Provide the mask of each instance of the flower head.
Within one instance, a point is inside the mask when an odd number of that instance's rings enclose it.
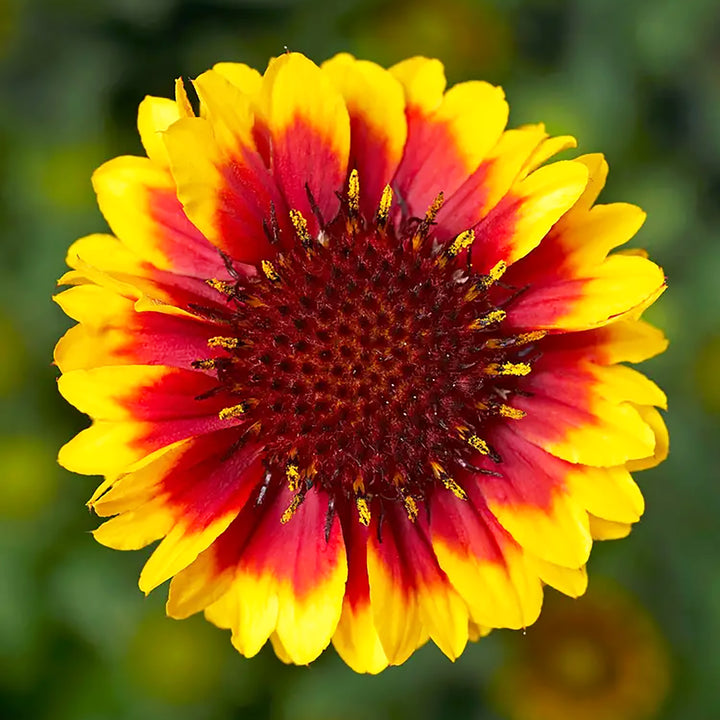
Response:
[[[312,662],[331,641],[351,668],[371,673],[402,662],[429,637],[452,659],[468,641],[495,627],[524,628],[539,616],[544,582],[575,596],[584,592],[586,563],[593,539],[624,535],[643,512],[642,496],[627,471],[657,463],[666,451],[665,428],[655,408],[666,403],[657,386],[620,362],[642,360],[664,350],[665,339],[638,316],[665,289],[662,270],[639,253],[607,253],[634,235],[645,215],[631,204],[594,205],[608,169],[598,154],[544,165],[556,152],[575,145],[572,137],[548,138],[542,125],[505,130],[508,108],[501,90],[481,81],[458,84],[446,92],[442,64],[420,57],[386,69],[342,54],[319,66],[291,52],[271,61],[263,77],[245,65],[221,63],[193,81],[201,105],[197,117],[179,80],[174,100],[147,97],[139,107],[138,126],[148,157],[121,157],[104,164],[93,177],[100,207],[115,235],[91,235],[72,245],[58,303],[77,322],[55,349],[62,394],[94,421],[60,451],[60,463],[78,472],[106,476],[89,503],[99,516],[114,516],[94,532],[100,542],[119,549],[137,549],[163,537],[139,577],[145,593],[172,577],[167,612],[178,619],[202,610],[213,623],[231,629],[234,647],[251,657],[270,639],[279,657],[294,663]]]
[[[665,642],[653,621],[634,600],[616,588],[608,586],[599,590],[595,589],[579,601],[571,604],[557,597],[544,609],[542,618],[515,647],[511,659],[498,673],[496,692],[498,702],[512,720],[564,720],[570,717],[591,720],[641,720],[655,716],[667,694],[670,682],[670,663]]]

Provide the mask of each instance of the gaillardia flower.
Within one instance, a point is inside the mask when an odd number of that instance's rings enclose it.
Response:
[[[645,215],[631,204],[594,205],[608,169],[598,154],[543,165],[555,153],[575,145],[570,137],[549,138],[539,124],[506,131],[508,108],[501,90],[481,81],[461,83],[447,90],[439,61],[412,58],[388,69],[341,54],[318,67],[303,56],[291,52],[271,61],[263,76],[241,64],[221,63],[193,81],[200,108],[196,115],[180,80],[173,100],[148,97],[140,104],[138,126],[147,157],[119,157],[103,165],[93,176],[98,202],[114,234],[84,237],[71,246],[59,304],[77,322],[55,349],[61,394],[94,422],[60,450],[60,463],[73,471],[106,476],[89,503],[99,516],[114,516],[94,532],[101,544],[134,550],[162,538],[139,576],[146,593],[171,577],[167,613],[179,619],[202,610],[211,621],[232,631],[233,645],[251,657],[270,639],[282,660],[302,664],[313,661],[331,641],[351,668],[371,673],[402,662],[430,637],[450,659],[488,629],[526,627],[539,616],[543,583],[575,596],[584,592],[591,540],[624,536],[643,511],[643,498],[627,471],[657,464],[667,449],[665,428],[655,407],[666,405],[659,387],[621,362],[638,362],[665,349],[665,339],[638,316],[664,289],[663,272],[639,252],[607,254],[635,234]]]
[[[570,717],[588,720],[644,720],[655,717],[667,695],[670,683],[670,661],[665,641],[652,619],[636,601],[617,588],[608,586],[592,590],[578,602],[569,604],[567,599],[552,598],[539,621],[519,643],[512,643],[511,659],[498,672],[495,690],[496,700],[504,715],[511,720],[565,720]]]

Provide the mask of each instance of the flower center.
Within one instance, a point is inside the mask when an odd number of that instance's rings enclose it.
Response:
[[[433,242],[431,232],[440,197],[423,218],[388,222],[388,189],[373,224],[353,212],[352,178],[347,204],[316,240],[309,237],[304,219],[295,210],[291,214],[300,242],[262,266],[263,273],[231,283],[210,282],[231,300],[230,335],[211,339],[210,344],[223,354],[195,365],[216,370],[223,389],[238,395],[238,403],[220,412],[223,419],[241,419],[247,432],[257,433],[266,447],[267,482],[288,482],[298,501],[285,513],[288,520],[311,486],[323,487],[336,504],[349,501],[356,506],[360,521],[367,525],[373,505],[399,500],[412,520],[433,487],[443,487],[463,499],[466,493],[454,477],[465,469],[476,469],[472,460],[480,453],[501,460],[483,438],[487,423],[497,415],[519,418],[524,414],[505,403],[531,365],[512,356],[529,353],[538,333],[504,337],[501,326],[505,313],[497,304],[512,293],[509,289],[493,289],[505,266],[500,265],[489,275],[474,274],[465,255],[474,238],[470,230],[443,249]]]

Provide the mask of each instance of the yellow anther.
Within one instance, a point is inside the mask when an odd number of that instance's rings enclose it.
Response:
[[[219,411],[218,416],[220,420],[224,420],[237,418],[243,415],[246,411],[247,407],[247,403],[241,403],[234,406],[224,408]]]
[[[447,254],[450,256],[455,256],[472,245],[475,239],[475,231],[471,229],[465,231],[457,236],[447,250]]]
[[[491,269],[487,276],[494,282],[501,278],[507,269],[507,266],[505,262],[501,260]]]
[[[490,338],[485,344],[485,348],[490,349],[499,349],[527,344],[538,341],[547,335],[547,331],[542,330],[538,330],[507,337],[508,338]]]
[[[356,215],[359,211],[359,191],[360,193],[359,177],[357,169],[353,169],[349,175],[348,184],[348,206],[351,213]]]
[[[406,510],[407,515],[411,522],[415,521],[418,515],[418,509],[417,504],[413,497],[409,496],[403,496],[403,503]]]
[[[388,221],[393,198],[393,192],[389,184],[384,187],[376,214],[376,223],[379,228],[384,228]]]
[[[433,201],[426,212],[425,219],[428,223],[432,223],[435,219],[444,202],[444,194],[441,190],[438,194]]]
[[[300,474],[299,470],[298,465],[293,462],[289,462],[286,466],[286,477],[288,481],[288,484],[290,491],[294,492],[299,489],[300,479]]]
[[[304,499],[304,495],[298,492],[293,498],[290,505],[284,512],[280,520],[282,524],[286,524],[293,516],[302,503]]]
[[[279,275],[271,262],[266,260],[262,260],[261,265],[264,273],[268,279],[272,282],[277,282],[281,279]]]
[[[425,216],[419,225],[413,237],[412,241],[413,249],[417,251],[423,241],[427,236],[428,232],[444,202],[444,195],[441,190],[427,209]]]
[[[229,350],[238,348],[241,344],[241,341],[235,337],[214,336],[208,339],[207,344],[211,347],[220,347]]]
[[[505,262],[501,260],[490,270],[488,274],[480,276],[479,278],[470,289],[466,295],[466,300],[471,301],[481,293],[487,291],[496,281],[500,279],[507,269],[507,266]]]
[[[532,342],[538,341],[544,338],[547,334],[547,330],[539,330],[535,331],[524,333],[518,335],[516,344],[526,344]]]
[[[295,209],[291,209],[289,212],[290,219],[302,246],[306,249],[310,247],[312,243],[312,238],[309,231],[307,222],[301,212]]]
[[[192,367],[196,369],[206,370],[215,369],[215,359],[204,359],[202,360],[197,360],[192,363]]]
[[[460,499],[465,500],[467,499],[467,495],[463,488],[452,478],[446,475],[442,475],[440,478],[445,488],[451,491],[454,495]]]
[[[486,366],[484,370],[485,374],[495,376],[499,375],[516,376],[525,376],[531,372],[531,366],[526,363],[519,363],[505,362],[503,363],[492,363]]]
[[[484,329],[494,324],[502,322],[506,316],[506,311],[499,309],[492,311],[484,316],[476,319],[469,325],[470,329]]]
[[[235,287],[233,283],[213,278],[206,280],[206,284],[215,290],[219,292],[227,295],[231,295],[234,291]]]
[[[360,523],[366,527],[370,525],[371,515],[370,510],[367,502],[365,498],[361,497],[356,497],[356,506],[358,511],[358,515]]]
[[[507,405],[502,404],[498,406],[498,411],[501,416],[506,418],[513,419],[521,419],[526,416],[526,412],[520,409],[512,407]]]
[[[472,447],[479,452],[484,455],[489,455],[490,451],[489,447],[486,441],[485,441],[474,434],[467,439],[467,443]]]

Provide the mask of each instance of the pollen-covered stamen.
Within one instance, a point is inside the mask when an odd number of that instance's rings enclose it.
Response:
[[[365,526],[369,526],[371,518],[371,514],[367,500],[363,497],[356,497],[355,501],[358,514],[358,518],[360,523]]]
[[[493,284],[501,278],[507,269],[505,261],[499,261],[489,272],[488,274],[479,276],[471,286],[466,295],[466,300],[471,301],[480,295],[487,292]]]
[[[471,229],[458,235],[446,250],[445,253],[440,256],[439,261],[443,264],[447,262],[449,258],[453,258],[471,246],[475,239],[475,232]]]
[[[286,466],[285,470],[288,486],[291,492],[295,492],[299,489],[301,477],[298,465],[294,461],[289,461]]]
[[[279,282],[281,278],[274,266],[271,262],[266,260],[262,260],[261,265],[262,269],[268,280],[274,283]]]
[[[229,350],[235,349],[241,346],[243,343],[242,339],[235,337],[214,336],[208,339],[207,343],[209,347],[213,348],[217,347]]]
[[[221,409],[218,415],[219,419],[224,420],[236,419],[244,415],[248,407],[248,403],[240,403],[238,404]]]
[[[489,338],[485,343],[484,347],[489,350],[502,349],[525,345],[539,341],[547,335],[547,331],[541,330],[503,337]]]
[[[412,237],[412,246],[414,251],[417,252],[428,237],[431,229],[435,222],[435,218],[442,207],[444,203],[444,193],[440,191],[427,210],[424,217],[421,221]]]
[[[391,187],[387,184],[383,190],[375,217],[376,226],[381,230],[385,228],[388,222],[390,210],[392,204],[393,194]]]
[[[208,286],[217,291],[225,295],[233,295],[235,288],[235,284],[231,282],[219,280],[219,279],[212,278],[205,281]]]
[[[299,491],[292,499],[291,503],[281,516],[280,523],[285,524],[290,521],[297,510],[305,499],[305,494],[303,491]]]
[[[307,221],[300,211],[292,209],[289,214],[292,223],[302,247],[308,250],[312,247],[313,241],[309,231]]]
[[[475,330],[483,330],[488,328],[493,325],[500,323],[506,318],[506,311],[501,309],[496,309],[491,311],[484,316],[474,319],[469,326],[470,329]]]
[[[503,363],[491,363],[484,367],[484,372],[490,376],[504,375],[524,376],[531,372],[531,366],[527,363],[519,363],[505,362]]]
[[[474,240],[472,231],[461,233],[443,250],[432,236],[433,224],[443,199],[440,193],[422,220],[391,221],[392,191],[386,187],[373,220],[359,215],[359,178],[351,174],[338,217],[323,226],[317,238],[311,238],[304,217],[296,210],[290,214],[296,238],[282,238],[277,248],[291,248],[260,264],[263,272],[242,276],[234,283],[222,322],[227,328],[207,343],[220,354],[214,359],[200,360],[204,370],[217,372],[219,387],[238,401],[219,412],[220,418],[237,422],[239,434],[253,427],[253,437],[264,444],[270,486],[288,488],[295,498],[284,514],[287,523],[308,492],[325,491],[333,504],[333,512],[349,513],[364,525],[383,517],[384,504],[396,501],[413,521],[431,492],[449,492],[461,500],[467,496],[463,485],[468,472],[493,474],[481,457],[500,463],[500,455],[484,440],[492,423],[523,418],[510,403],[531,368],[526,355],[541,338],[530,335],[504,335],[505,304],[512,289],[495,282],[505,269],[500,262],[488,275],[478,275],[461,257]]]

